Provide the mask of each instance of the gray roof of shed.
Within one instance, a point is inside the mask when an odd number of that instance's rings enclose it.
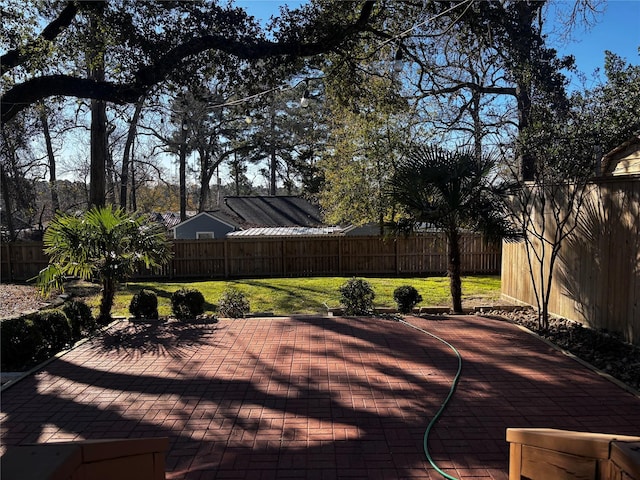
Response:
[[[235,219],[237,223],[244,228],[257,227],[317,227],[323,225],[321,214],[318,208],[303,198],[292,196],[232,196],[225,198],[220,210],[225,214]]]

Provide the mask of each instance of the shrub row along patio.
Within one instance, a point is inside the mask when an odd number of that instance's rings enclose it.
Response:
[[[170,437],[166,478],[439,478],[425,459],[422,446],[424,429],[445,398],[458,363],[450,349],[436,340],[394,321],[371,318],[310,317],[224,320],[214,325],[181,324],[147,325],[121,323],[101,337],[93,339],[3,392],[2,413],[2,449],[23,443],[105,438]],[[410,321],[456,345],[465,360],[461,382],[443,418],[434,429],[430,441],[432,455],[443,469],[460,478],[507,478],[508,448],[505,438],[506,427],[547,427],[631,435],[640,431],[640,399],[507,322],[467,315],[429,320],[409,316]]]

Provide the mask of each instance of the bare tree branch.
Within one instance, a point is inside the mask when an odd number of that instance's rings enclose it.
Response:
[[[464,89],[468,89],[479,93],[488,94],[509,95],[516,96],[516,88],[514,87],[486,86],[471,82],[461,82],[451,86],[434,89],[421,89],[421,93],[425,96],[437,96],[449,93],[454,93]]]
[[[60,13],[57,18],[47,25],[36,40],[23,47],[11,50],[4,54],[0,58],[0,75],[4,74],[28,60],[33,46],[40,40],[52,41],[67,27],[71,24],[78,11],[78,7],[76,1],[68,1],[65,7]]]
[[[47,75],[33,78],[17,85],[8,90],[2,97],[0,106],[2,123],[7,122],[23,109],[37,101],[55,95],[110,101],[118,104],[133,103],[151,87],[166,79],[169,74],[180,65],[182,60],[206,51],[215,50],[243,59],[250,60],[273,57],[281,57],[285,62],[289,58],[309,57],[336,50],[347,39],[363,30],[371,16],[375,0],[367,0],[362,7],[358,20],[354,23],[339,28],[318,41],[310,43],[290,42],[275,42],[255,39],[233,40],[221,35],[207,35],[192,39],[170,50],[155,62],[140,69],[133,75],[135,79],[132,83],[120,84],[62,75]]]

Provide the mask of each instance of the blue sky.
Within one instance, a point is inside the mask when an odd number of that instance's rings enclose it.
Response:
[[[564,45],[555,45],[561,55],[571,54],[575,56],[578,70],[590,77],[596,68],[602,69],[604,64],[604,51],[608,50],[619,55],[627,60],[630,64],[640,65],[640,57],[638,53],[638,47],[640,47],[640,0],[609,0],[606,4],[604,13],[598,16],[598,23],[586,31],[582,28],[574,30],[572,40]],[[592,82],[588,81],[587,86]]]
[[[609,50],[621,56],[634,65],[640,65],[640,57],[637,50],[640,45],[640,0],[608,0],[604,6],[604,13],[598,16],[597,24],[589,29],[578,28],[573,32],[571,41],[561,44],[552,44],[557,48],[561,55],[573,54],[576,58],[576,63],[579,71],[586,75],[588,79],[597,68],[602,69],[604,62],[604,51]],[[236,0],[237,5],[244,8],[257,19],[265,21],[271,16],[279,14],[279,6],[286,4],[293,8],[305,2],[301,1],[263,0]],[[574,0],[558,0],[557,3],[564,7],[572,7]],[[577,80],[573,82],[574,88],[579,86]],[[591,86],[589,80],[586,86]]]

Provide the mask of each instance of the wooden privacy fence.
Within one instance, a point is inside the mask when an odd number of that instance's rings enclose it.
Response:
[[[640,181],[636,179],[614,178],[602,179],[589,186],[580,215],[578,226],[571,236],[563,243],[553,273],[549,303],[550,313],[576,321],[597,329],[604,329],[622,334],[625,340],[640,345],[640,220]],[[525,241],[515,243],[504,242],[501,287],[504,298],[536,306],[536,296],[529,272]],[[555,232],[552,221],[547,231],[547,238],[553,238]],[[544,271],[548,273],[550,253],[548,249],[545,258]],[[535,218],[539,232],[543,217],[539,216]],[[539,254],[541,243],[533,242]],[[534,260],[534,268],[538,269],[540,264]],[[537,277],[536,284],[539,290],[540,281]]]
[[[444,274],[447,269],[448,258],[445,238],[443,234],[434,233],[414,236],[393,238],[329,236],[323,237],[287,237],[231,238],[216,240],[177,240],[173,242],[174,256],[170,264],[161,269],[150,271],[140,271],[136,278],[156,278],[173,279],[263,277],[346,276],[408,276],[428,274]],[[2,280],[25,280],[34,276],[47,264],[47,258],[42,252],[42,243],[33,242],[4,245],[2,249]],[[493,274],[500,272],[501,258],[501,245],[487,243],[481,235],[466,234],[461,237],[462,271],[466,274],[476,273]]]

